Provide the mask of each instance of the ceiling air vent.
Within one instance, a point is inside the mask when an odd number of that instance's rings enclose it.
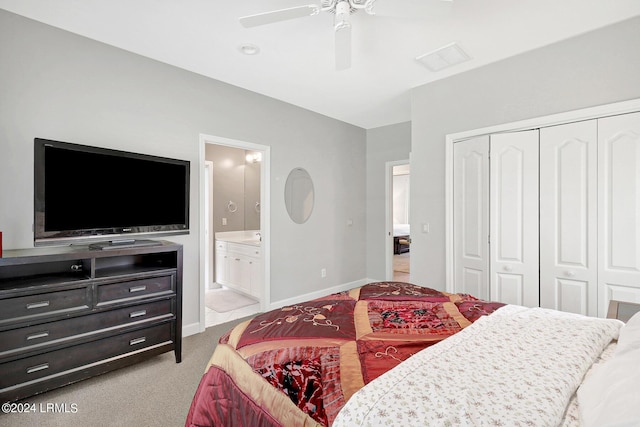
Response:
[[[446,68],[466,61],[471,59],[469,55],[455,42],[454,42],[433,51],[416,57],[415,59],[431,71],[436,72]]]

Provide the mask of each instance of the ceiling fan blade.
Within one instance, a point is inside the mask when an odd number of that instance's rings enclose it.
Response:
[[[269,24],[286,20],[315,15],[319,13],[320,9],[317,5],[313,4],[300,6],[290,8],[277,10],[269,12],[262,13],[246,16],[239,18],[240,23],[246,28]]]
[[[443,19],[447,17],[452,10],[453,0],[374,0],[372,8],[373,14],[380,16],[397,17],[410,18],[412,17],[438,19]]]
[[[344,70],[351,67],[351,25],[347,23],[346,25],[340,26],[336,26],[335,35],[335,60],[336,70]]]

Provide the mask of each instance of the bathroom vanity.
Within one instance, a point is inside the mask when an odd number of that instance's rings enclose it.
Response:
[[[260,300],[263,287],[261,241],[259,230],[247,231],[223,232],[216,233],[215,250],[216,282],[229,288],[246,294]]]

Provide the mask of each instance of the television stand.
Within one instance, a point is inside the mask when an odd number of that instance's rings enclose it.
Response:
[[[145,240],[126,239],[122,240],[116,240],[101,242],[99,242],[89,245],[89,248],[93,250],[115,250],[124,248],[147,247],[154,246],[158,246],[162,245],[162,242],[153,240]]]
[[[159,240],[158,245],[150,247],[131,247],[108,251],[91,250],[87,247],[60,247],[7,250],[0,259],[0,403],[15,401],[133,364],[173,350],[177,364],[181,362],[183,249],[181,245]]]

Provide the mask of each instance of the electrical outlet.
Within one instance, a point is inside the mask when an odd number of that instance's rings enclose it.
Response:
[[[327,272],[326,273],[326,268],[322,268],[321,271],[321,278],[326,278]]]
[[[222,225],[225,226],[227,225],[227,218],[222,218]]]

